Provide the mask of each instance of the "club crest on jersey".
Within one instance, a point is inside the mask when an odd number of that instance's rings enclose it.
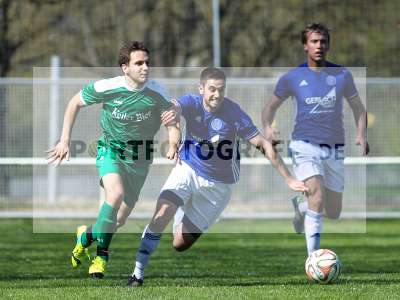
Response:
[[[211,128],[216,131],[220,130],[223,126],[223,124],[222,120],[221,120],[217,118],[213,120],[212,120],[211,124]]]
[[[336,78],[334,76],[330,75],[328,77],[327,75],[326,81],[327,85],[331,86],[335,86],[336,84]]]

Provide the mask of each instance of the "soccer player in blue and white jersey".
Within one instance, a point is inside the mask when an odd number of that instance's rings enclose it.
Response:
[[[262,115],[266,138],[273,143],[278,142],[278,131],[271,126],[277,109],[287,98],[293,97],[297,110],[290,148],[292,152],[294,175],[305,183],[309,190],[306,194],[308,201],[299,202],[299,197],[292,199],[295,210],[295,218],[293,222],[296,232],[300,233],[305,230],[308,254],[320,248],[320,240],[324,213],[329,218],[335,219],[339,218],[342,207],[342,195],[344,187],[344,148],[345,133],[343,121],[343,98],[346,98],[353,112],[357,128],[356,144],[361,146],[364,155],[368,154],[369,148],[366,138],[366,110],[360,99],[351,73],[345,68],[325,60],[329,47],[330,38],[328,29],[320,23],[313,23],[305,28],[301,36],[304,49],[307,55],[307,62],[289,71],[280,78],[276,86],[274,94],[271,100],[264,108]]]
[[[186,133],[179,153],[180,159],[164,185],[158,199],[155,212],[150,223],[145,227],[137,254],[135,268],[133,273],[128,282],[128,286],[140,286],[143,282],[144,270],[148,263],[150,256],[154,251],[159,243],[162,232],[175,214],[173,247],[178,251],[183,251],[191,247],[200,236],[215,222],[229,202],[231,194],[231,185],[238,181],[240,169],[238,151],[238,139],[241,138],[248,141],[266,155],[273,165],[284,178],[289,187],[294,190],[302,192],[306,190],[304,183],[293,178],[279,155],[268,141],[259,132],[248,115],[233,101],[224,97],[226,82],[225,73],[217,68],[206,68],[201,72],[200,79],[199,94],[190,94],[182,96],[177,103],[186,122]]]

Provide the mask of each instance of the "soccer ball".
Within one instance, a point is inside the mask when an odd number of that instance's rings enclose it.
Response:
[[[341,263],[339,257],[332,251],[328,249],[320,249],[311,253],[307,259],[305,264],[305,268],[306,274],[309,280],[313,282],[321,284],[325,284],[334,283],[338,278],[340,274],[341,270]]]

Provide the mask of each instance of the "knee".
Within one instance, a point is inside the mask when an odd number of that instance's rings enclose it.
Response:
[[[309,197],[310,197],[315,200],[318,201],[322,201],[323,193],[322,189],[320,188],[313,188],[315,189],[310,189],[309,192]]]
[[[166,221],[167,215],[165,210],[159,210],[153,217],[151,223],[152,225],[156,226],[162,224]]]
[[[333,220],[339,219],[339,218],[341,214],[341,210],[339,208],[338,210],[332,211],[326,211],[326,217],[330,219],[335,219]]]
[[[173,207],[169,204],[163,204],[158,208],[153,216],[152,223],[158,224],[167,221],[169,222],[170,218],[172,218],[176,211],[176,208]]]
[[[315,204],[322,204],[323,202],[323,190],[320,188],[313,188],[315,189],[310,189],[308,193],[308,198]]]
[[[201,235],[201,233],[184,233],[178,234],[180,233],[176,233],[174,234],[173,243],[173,247],[176,251],[181,252],[186,250],[190,248],[197,240]]]
[[[114,189],[116,190],[111,190],[106,192],[107,200],[108,202],[112,202],[114,204],[118,205],[118,206],[122,204],[124,198],[124,194],[122,190],[118,189]]]
[[[125,225],[127,218],[123,217],[119,217],[117,220],[117,228],[119,228],[123,226],[124,225]]]
[[[185,244],[186,243],[178,242],[174,240],[173,243],[173,248],[178,252],[182,252],[190,248],[191,245],[187,245]]]

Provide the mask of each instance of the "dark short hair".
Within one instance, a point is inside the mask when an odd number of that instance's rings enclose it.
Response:
[[[305,28],[301,33],[301,40],[303,45],[307,43],[308,33],[311,32],[317,32],[321,34],[326,36],[329,44],[330,38],[329,31],[330,31],[328,27],[321,23],[315,22],[314,23],[308,24]]]
[[[224,72],[220,69],[215,67],[208,67],[204,69],[203,69],[200,75],[200,82],[201,84],[205,84],[207,80],[212,79],[214,79],[226,81],[226,76]]]
[[[120,67],[124,64],[128,64],[130,60],[130,56],[131,52],[138,51],[143,51],[147,53],[147,54],[151,54],[150,53],[148,49],[144,44],[143,42],[137,41],[129,41],[122,46],[119,52],[119,56],[118,63]]]

